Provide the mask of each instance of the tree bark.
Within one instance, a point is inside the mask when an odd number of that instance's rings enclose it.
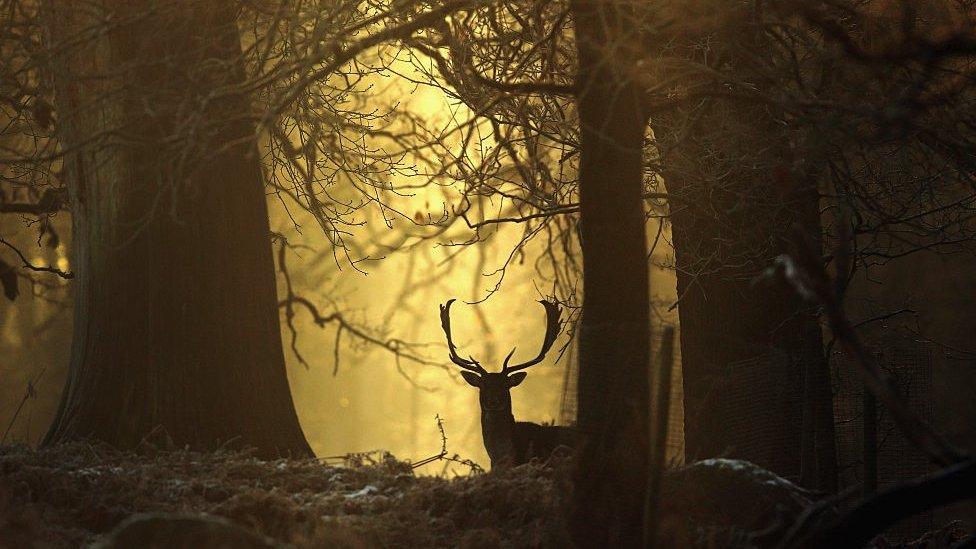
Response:
[[[688,4],[680,17],[693,23],[663,27],[650,45],[663,57],[685,57],[710,69],[675,82],[675,93],[691,95],[686,102],[680,99],[652,113],[651,120],[669,198],[676,266],[684,397],[686,458],[695,459],[724,455],[745,459],[810,486],[830,491],[836,484],[833,414],[829,371],[817,315],[786,284],[763,276],[778,255],[789,252],[797,230],[818,247],[821,237],[815,147],[805,147],[800,133],[773,104],[749,100],[777,87],[759,56],[772,49],[762,42],[762,29],[754,27],[750,3],[731,7],[706,2]],[[710,74],[733,74],[752,88],[742,93]]]
[[[225,446],[254,447],[263,455],[310,455],[310,449],[301,430],[289,390],[281,343],[267,207],[247,95],[237,88],[243,78],[240,42],[232,3],[220,1],[152,2],[47,0],[44,15],[51,46],[89,36],[52,57],[52,73],[73,218],[73,268],[77,273],[74,335],[68,383],[47,443],[89,438],[123,448],[135,448],[148,439],[201,449]]]
[[[578,426],[585,438],[576,487],[576,514],[572,521],[578,546],[589,547],[606,544],[631,547],[640,542],[648,456],[649,376],[650,339],[648,274],[643,199],[643,148],[647,119],[642,107],[641,90],[626,73],[629,26],[640,24],[624,4],[594,0],[572,1],[579,65],[577,102],[580,124],[580,231],[583,266],[584,301],[579,340]]]
[[[767,133],[768,114],[740,105],[736,116],[726,110],[698,113],[698,123],[680,138],[652,121],[659,143],[664,143],[661,157],[672,208],[672,230],[676,261],[684,395],[686,456],[691,459],[723,455],[748,460],[784,476],[803,479],[808,486],[829,489],[835,486],[833,415],[829,372],[817,316],[793,291],[780,281],[762,278],[778,254],[787,253],[797,227],[812,240],[821,242],[818,204],[792,175],[777,176],[776,159],[789,156],[785,151],[758,160],[759,169],[750,168],[751,158],[742,159],[741,166],[726,166],[732,173],[722,182],[700,168],[701,160],[716,152],[734,157],[738,146],[698,140],[695,132],[722,126],[722,117],[737,116],[737,126],[751,125],[753,134]]]

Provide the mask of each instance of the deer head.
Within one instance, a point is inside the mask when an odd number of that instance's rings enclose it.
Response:
[[[505,357],[501,371],[496,373],[488,372],[472,357],[465,359],[459,356],[451,335],[450,308],[455,299],[451,299],[445,304],[440,306],[441,323],[447,339],[451,361],[462,369],[461,374],[467,383],[479,389],[479,399],[483,413],[511,412],[511,404],[510,389],[520,384],[528,373],[521,371],[542,361],[558,336],[561,311],[558,305],[544,300],[540,301],[546,312],[546,331],[541,350],[536,357],[526,362],[510,365],[510,361],[516,350],[515,348]]]

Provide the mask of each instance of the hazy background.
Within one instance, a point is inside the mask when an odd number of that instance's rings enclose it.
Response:
[[[544,312],[535,301],[542,297],[533,284],[533,263],[513,264],[500,291],[476,307],[465,304],[495,286],[495,278],[481,275],[503,261],[518,235],[516,230],[506,230],[488,246],[483,267],[477,249],[469,249],[445,264],[444,258],[452,249],[427,242],[365,266],[367,274],[336,266],[325,237],[311,229],[297,236],[288,219],[275,209],[271,226],[313,249],[289,256],[289,267],[299,292],[324,305],[333,299],[349,320],[390,337],[431,344],[424,354],[446,362],[446,351],[436,306],[455,296],[459,299],[452,310],[454,336],[463,354],[476,356],[490,370],[494,370],[513,345],[518,347],[517,357],[532,357],[538,350],[544,331]],[[318,328],[303,311],[297,310],[298,347],[310,365],[305,368],[288,348],[290,334],[283,328],[290,383],[301,423],[318,457],[381,449],[388,450],[401,459],[416,460],[438,453],[441,443],[434,415],[443,418],[450,450],[487,466],[488,461],[482,445],[477,390],[462,382],[454,370],[396,360],[391,352],[364,343],[347,334],[340,340],[339,367],[334,374],[335,327]],[[57,287],[42,298],[33,298],[22,280],[21,297],[0,307],[0,425],[6,431],[31,382],[35,385],[35,396],[26,400],[7,437],[7,442],[38,443],[56,409],[70,353],[71,327],[70,283],[50,278]],[[513,406],[517,420],[558,421],[566,371],[575,361],[571,348],[558,363],[556,347],[544,362],[530,369],[527,380],[513,391]],[[32,259],[39,264],[61,259],[61,268],[68,268],[63,247],[53,251],[33,244],[31,231],[17,228],[17,220],[5,219],[4,234],[16,234],[18,243],[37,253]],[[673,272],[657,267],[652,288],[659,301],[675,300]],[[478,318],[478,308],[492,331],[486,333]],[[443,464],[426,468],[429,473],[440,472]],[[666,261],[665,246],[659,246],[660,259]],[[569,341],[564,331],[556,346]]]
[[[499,368],[501,360],[514,345],[519,349],[514,360],[536,355],[544,333],[544,311],[536,301],[551,293],[536,272],[535,259],[542,245],[534,242],[508,264],[503,283],[486,301],[474,306],[464,303],[483,299],[499,283],[499,272],[522,235],[523,226],[499,226],[481,245],[466,247],[449,246],[458,233],[430,237],[438,229],[392,217],[388,226],[378,208],[362,209],[363,225],[354,237],[355,246],[379,259],[352,266],[340,255],[337,260],[330,242],[309,215],[270,196],[271,227],[299,248],[288,252],[287,261],[297,293],[315,302],[324,314],[339,311],[349,321],[380,338],[428,344],[417,352],[446,366],[440,367],[399,360],[390,352],[343,333],[336,362],[336,325],[319,328],[304,309],[296,308],[297,347],[308,363],[304,366],[289,348],[291,336],[283,321],[283,339],[294,401],[308,440],[319,457],[383,449],[405,460],[418,460],[438,453],[442,443],[434,416],[443,418],[449,451],[487,466],[489,461],[482,445],[477,390],[463,383],[448,361],[437,305],[458,297],[453,312],[454,337],[463,355],[473,355],[491,371]],[[43,436],[58,404],[65,377],[71,342],[71,284],[55,277],[39,277],[51,287],[36,289],[40,297],[32,297],[26,280],[21,280],[21,298],[0,304],[0,429],[7,432],[6,441],[36,444]],[[547,360],[529,370],[528,379],[512,392],[516,420],[564,423],[572,417],[561,407],[568,368],[576,366],[572,345],[557,364],[558,349],[569,342],[565,329]],[[35,228],[28,227],[16,216],[0,216],[0,231],[40,265],[55,263],[69,270],[70,217],[62,212],[55,221],[63,242],[56,250],[37,245]],[[412,87],[393,81],[383,90],[390,100],[425,116],[432,123],[443,123],[459,109],[437,90]],[[672,258],[667,229],[653,255],[652,290],[659,318],[676,324],[676,315],[665,310],[676,300]],[[430,187],[391,200],[403,211],[436,220],[457,196],[451,187]],[[673,398],[672,444],[676,453],[680,445],[680,398]],[[424,473],[442,473],[443,463],[425,467]],[[403,241],[404,233],[418,236]]]

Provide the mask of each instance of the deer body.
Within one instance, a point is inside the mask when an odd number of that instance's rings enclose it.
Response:
[[[467,383],[479,389],[483,441],[493,469],[523,464],[535,458],[548,459],[556,448],[562,446],[575,447],[577,437],[574,429],[567,427],[541,425],[529,422],[517,422],[513,416],[510,390],[521,383],[528,374],[520,371],[541,361],[555,340],[558,333],[560,311],[556,305],[543,301],[547,314],[547,330],[542,350],[536,358],[528,362],[509,367],[509,362],[515,350],[506,357],[501,373],[488,373],[474,358],[464,359],[459,356],[451,338],[449,312],[452,299],[441,307],[442,326],[447,337],[451,360],[463,369],[460,373]]]
[[[565,426],[543,425],[530,422],[515,422],[512,434],[513,453],[512,464],[517,465],[536,459],[544,460],[549,459],[555,450],[560,447],[575,448],[577,441],[577,434],[575,429]],[[502,457],[503,465],[507,458]]]

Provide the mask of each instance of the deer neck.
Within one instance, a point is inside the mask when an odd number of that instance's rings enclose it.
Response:
[[[511,406],[498,410],[492,410],[482,409],[481,421],[483,434],[483,439],[487,452],[493,461],[503,458],[512,452],[513,446],[512,435],[515,424]]]
[[[483,429],[497,429],[510,430],[515,422],[511,407],[498,410],[493,410],[483,409],[481,418]]]

